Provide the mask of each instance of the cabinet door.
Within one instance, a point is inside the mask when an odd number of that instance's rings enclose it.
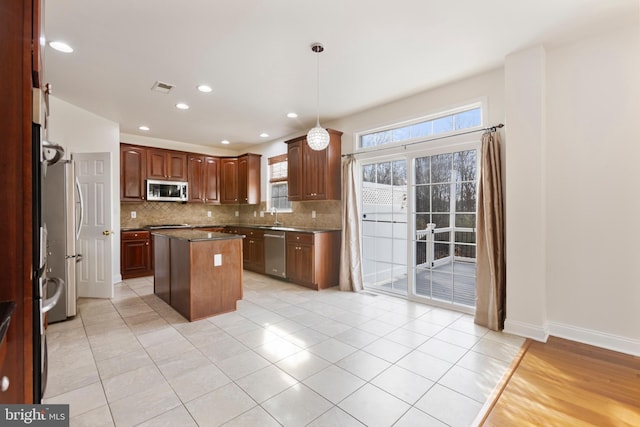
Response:
[[[158,150],[149,149],[147,152],[147,179],[153,179],[164,180],[168,179],[168,162],[167,155],[166,151],[162,150]]]
[[[206,203],[220,203],[220,188],[219,190],[220,173],[219,166],[220,162],[220,158],[206,156],[204,157],[203,170],[203,198]]]
[[[235,158],[226,158],[221,160],[221,175],[222,179],[221,196],[221,203],[238,204],[238,160]]]
[[[248,175],[247,177],[248,169],[248,160],[246,156],[238,158],[238,199],[240,203],[246,204],[248,201],[248,194],[247,190],[248,182]]]
[[[298,201],[302,200],[302,154],[301,145],[302,141],[298,140],[295,142],[288,143],[288,150],[287,154],[288,164],[288,199],[291,201]]]
[[[149,239],[143,240],[123,241],[121,246],[122,254],[122,261],[121,271],[123,278],[128,278],[150,274],[150,260]]]
[[[303,176],[303,200],[309,200],[326,199],[326,150],[318,151],[313,150],[306,146],[306,143],[302,150],[303,154],[303,163],[305,172]]]
[[[125,145],[120,145],[121,163],[120,167],[121,171],[120,179],[121,183],[120,195],[121,201],[141,201],[145,199],[145,190],[146,158],[146,151],[144,148]]]
[[[190,155],[188,159],[188,202],[203,202],[203,180],[204,160],[202,156],[196,156]]]
[[[254,239],[253,247],[252,258],[253,271],[263,274],[265,273],[265,255],[264,238],[258,237]]]
[[[167,155],[167,163],[168,167],[167,174],[168,179],[176,181],[183,181],[187,180],[187,156],[185,153],[173,152],[168,152]]]

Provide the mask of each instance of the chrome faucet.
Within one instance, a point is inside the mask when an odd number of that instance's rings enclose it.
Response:
[[[278,216],[277,218],[278,211],[276,207],[272,207],[271,209],[271,213],[272,217],[275,213],[275,217],[274,226],[278,226],[281,225],[281,222],[278,221]]]

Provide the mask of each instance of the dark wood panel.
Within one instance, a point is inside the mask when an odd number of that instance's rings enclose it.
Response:
[[[121,144],[120,147],[120,186],[120,195],[121,201],[141,201],[145,199],[146,160],[146,150],[140,147]]]
[[[0,247],[3,279],[0,285],[0,300],[16,301],[16,307],[7,334],[5,361],[0,369],[0,376],[7,376],[10,381],[10,388],[0,395],[0,403],[33,403],[33,362],[32,329],[33,323],[32,284],[31,280],[33,239],[32,209],[31,104],[32,70],[32,38],[35,33],[32,24],[33,2],[20,0],[3,0],[0,15],[0,55],[2,62],[0,69],[0,91],[2,95],[0,106],[0,127],[2,134],[2,155],[0,159],[0,179],[4,186],[18,191],[0,191],[0,233],[4,242]]]
[[[213,203],[215,204],[220,203],[220,159],[216,157],[204,156],[204,166],[202,175],[203,181],[203,196],[205,203]]]
[[[154,288],[154,293],[168,304],[171,304],[170,285],[171,276],[170,275],[170,239],[164,236],[155,235],[153,239],[154,243]]]
[[[238,200],[238,160],[234,158],[223,158],[221,161],[221,177],[222,181],[221,192],[221,203],[235,204],[239,203]]]
[[[189,242],[177,239],[170,239],[170,267],[171,299],[171,306],[177,310],[182,315],[188,319],[190,318],[191,304],[190,248]]]

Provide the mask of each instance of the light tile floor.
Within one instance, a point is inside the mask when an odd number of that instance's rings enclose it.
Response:
[[[71,426],[269,426],[469,426],[523,343],[521,338],[490,331],[474,324],[470,316],[389,296],[340,292],[335,288],[318,292],[250,272],[244,272],[244,297],[234,312],[190,323],[153,294],[153,277],[128,280],[116,285],[113,300],[79,299],[79,315],[70,321],[49,325],[49,377],[45,403],[70,403]]]

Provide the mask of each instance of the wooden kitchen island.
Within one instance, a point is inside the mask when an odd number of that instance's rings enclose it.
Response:
[[[243,271],[242,236],[223,233],[180,229],[182,230],[164,230],[153,233],[154,245],[154,293],[191,322],[219,314],[236,310],[236,302],[242,298],[242,277]]]

